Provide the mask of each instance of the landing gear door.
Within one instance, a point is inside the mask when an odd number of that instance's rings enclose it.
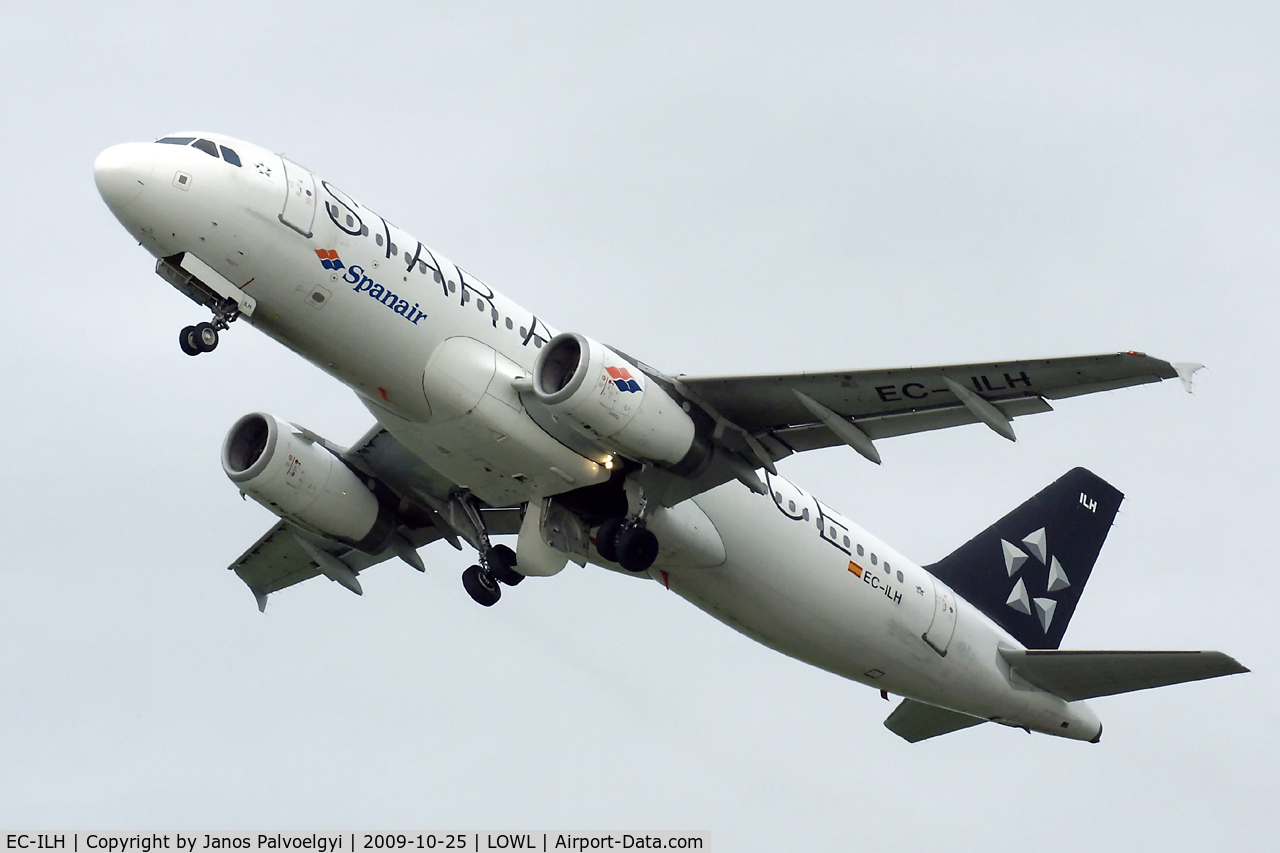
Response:
[[[923,635],[922,639],[941,656],[945,657],[955,630],[957,618],[957,609],[954,592],[933,578],[935,597],[934,613],[930,626]]]
[[[307,238],[311,238],[316,206],[316,198],[314,177],[308,170],[289,160],[282,157],[286,175],[287,192],[282,213],[279,215],[280,221],[297,231]]]

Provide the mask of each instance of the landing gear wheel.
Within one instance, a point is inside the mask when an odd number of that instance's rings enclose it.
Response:
[[[203,322],[198,324],[194,328],[194,340],[196,344],[201,352],[211,352],[217,347],[219,340],[219,335],[217,330],[212,323]]]
[[[483,606],[489,607],[495,604],[501,597],[501,589],[497,581],[493,578],[478,565],[473,565],[464,571],[462,575],[463,586],[474,601]]]
[[[190,356],[194,356],[198,355],[202,352],[197,341],[195,333],[195,326],[187,326],[180,331],[179,342],[182,352]]]
[[[651,567],[658,556],[659,544],[656,536],[645,527],[631,527],[624,530],[617,538],[617,562],[626,570],[637,573],[645,571]]]
[[[618,562],[618,539],[625,522],[624,518],[611,518],[601,523],[597,530],[595,540],[596,550],[603,559],[610,562]]]
[[[514,587],[524,580],[525,576],[521,574],[513,568],[517,563],[516,553],[506,545],[497,545],[491,549],[488,560],[489,573],[497,580],[508,586]]]

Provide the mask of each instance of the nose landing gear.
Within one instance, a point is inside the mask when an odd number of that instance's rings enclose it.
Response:
[[[228,329],[230,324],[239,318],[239,310],[216,310],[212,322],[203,322],[182,328],[179,337],[179,344],[182,351],[190,357],[213,351],[219,343],[219,332]]]
[[[179,341],[180,347],[184,353],[190,356],[195,356],[205,352],[211,352],[217,347],[219,340],[219,331],[213,323],[204,322],[191,326],[184,327],[180,332]]]

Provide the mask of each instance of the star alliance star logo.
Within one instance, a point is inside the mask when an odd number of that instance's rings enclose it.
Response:
[[[1070,581],[1060,562],[1048,552],[1046,531],[1043,527],[1024,538],[1021,542],[1026,551],[1002,538],[1001,543],[1008,576],[1013,578],[1032,557],[1048,571],[1046,588],[1048,593],[1057,592],[1070,586]],[[1019,577],[1005,604],[1024,615],[1033,615],[1032,606],[1046,635],[1057,607],[1057,601],[1051,598],[1029,597],[1023,577]]]

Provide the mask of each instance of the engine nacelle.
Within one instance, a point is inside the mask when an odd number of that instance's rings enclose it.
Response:
[[[350,469],[325,448],[299,434],[291,425],[265,413],[252,413],[238,419],[224,441],[221,457],[225,474],[246,494],[281,518],[369,553],[380,553],[396,527],[396,516],[381,505],[369,487]]]
[[[694,422],[667,392],[634,365],[604,345],[578,334],[564,333],[553,338],[539,353],[533,369],[533,393],[557,418],[592,439],[636,460],[656,462],[680,469],[696,467],[707,451],[697,437]]]

